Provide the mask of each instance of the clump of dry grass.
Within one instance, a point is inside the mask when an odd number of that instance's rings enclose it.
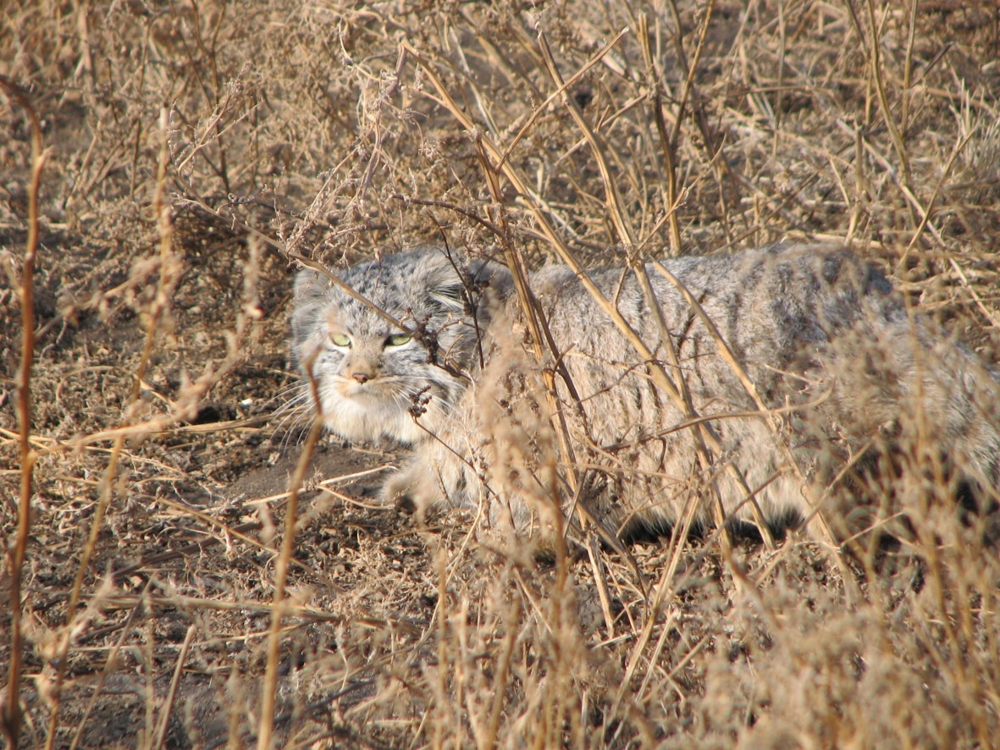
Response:
[[[588,265],[613,259],[623,245],[651,255],[719,251],[799,237],[839,237],[887,268],[910,297],[994,364],[1000,359],[997,181],[996,9],[855,0],[836,2],[491,5],[128,3],[70,6],[40,0],[3,6],[0,75],[21,87],[37,114],[48,155],[33,220],[31,118],[7,95],[0,110],[0,306],[0,523],[7,539],[29,532],[4,558],[2,663],[8,664],[3,728],[11,744],[67,747],[264,745],[443,746],[994,746],[1000,720],[996,552],[984,542],[986,518],[962,522],[944,486],[894,488],[917,504],[904,553],[886,563],[874,547],[861,548],[846,575],[817,544],[793,536],[776,547],[678,538],[611,551],[587,536],[547,557],[520,541],[482,533],[472,518],[456,514],[422,525],[364,500],[390,455],[348,452],[325,438],[285,453],[266,420],[287,385],[286,327],[292,251],[335,265],[380,249],[431,241],[479,251],[493,244],[530,265],[550,253]],[[23,325],[36,336],[29,392],[18,380]],[[15,502],[24,472],[31,477],[31,520]],[[15,414],[30,395],[31,433]],[[34,280],[23,261],[38,236]]]

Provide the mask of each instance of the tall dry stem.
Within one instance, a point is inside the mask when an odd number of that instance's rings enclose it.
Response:
[[[18,747],[22,721],[20,687],[22,663],[23,635],[21,627],[21,590],[23,570],[31,524],[32,478],[37,457],[31,446],[31,382],[35,343],[34,277],[38,239],[38,208],[41,177],[47,154],[43,149],[41,124],[37,114],[26,94],[11,81],[0,75],[0,86],[7,98],[17,103],[29,117],[31,138],[31,171],[28,192],[28,236],[24,253],[20,286],[20,302],[22,338],[21,356],[18,372],[17,410],[19,434],[18,447],[21,464],[20,498],[16,507],[17,527],[14,544],[10,552],[11,659],[8,669],[8,690],[0,721],[0,727],[12,750]]]

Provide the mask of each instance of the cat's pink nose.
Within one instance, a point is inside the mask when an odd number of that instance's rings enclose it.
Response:
[[[363,372],[355,372],[352,376],[359,384],[363,384],[369,381],[372,377],[368,374]]]

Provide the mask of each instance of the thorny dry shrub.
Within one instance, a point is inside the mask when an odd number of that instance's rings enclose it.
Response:
[[[982,519],[960,519],[946,490],[929,483],[901,554],[888,563],[874,551],[851,558],[846,581],[833,553],[793,533],[775,552],[748,541],[724,555],[717,536],[636,544],[622,555],[583,535],[547,556],[513,540],[480,534],[474,517],[456,513],[422,524],[364,500],[393,457],[321,440],[300,496],[273,686],[264,679],[282,527],[301,441],[267,420],[292,382],[286,347],[292,250],[332,264],[429,240],[474,251],[511,241],[534,263],[550,251],[541,219],[587,264],[607,262],[624,243],[653,254],[733,251],[786,238],[839,238],[885,267],[910,299],[994,364],[1000,342],[998,117],[1000,12],[995,4],[874,0],[624,3],[289,2],[14,2],[0,10],[0,74],[23,88],[41,117],[48,154],[40,195],[36,362],[32,379],[33,515],[20,603],[9,601],[10,554],[2,570],[5,633],[18,605],[25,637],[21,744],[65,747],[250,746],[272,724],[264,697],[273,696],[275,740],[287,746],[557,746],[988,747],[1000,736],[1000,655],[996,547],[983,544]],[[4,537],[13,540],[20,469],[15,411],[20,332],[19,273],[27,230],[29,119],[5,98],[0,143],[0,478]],[[509,155],[501,172],[487,140]],[[545,52],[567,85],[559,90]]]

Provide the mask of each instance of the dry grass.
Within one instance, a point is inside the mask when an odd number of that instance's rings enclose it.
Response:
[[[19,87],[38,116],[47,156],[35,191],[31,113],[5,84],[0,125],[0,521],[8,547],[1,572],[0,664],[9,664],[1,726],[9,744],[27,747],[506,746],[992,747],[1000,744],[1000,563],[976,524],[962,525],[944,488],[925,486],[907,553],[888,563],[861,553],[847,577],[820,546],[793,535],[775,549],[740,541],[730,552],[714,538],[637,544],[624,556],[585,537],[546,559],[512,540],[481,534],[472,518],[453,513],[425,526],[364,500],[392,455],[346,450],[328,438],[299,440],[268,420],[291,383],[286,340],[294,251],[331,264],[426,240],[478,252],[495,245],[534,263],[548,253],[588,265],[612,258],[611,246],[660,255],[737,249],[785,238],[840,238],[885,267],[913,300],[991,362],[1000,361],[1000,64],[1000,5],[945,1],[807,0],[634,3],[183,3],[12,1],[0,9],[0,76]],[[34,335],[34,368],[21,349],[24,331]]]

